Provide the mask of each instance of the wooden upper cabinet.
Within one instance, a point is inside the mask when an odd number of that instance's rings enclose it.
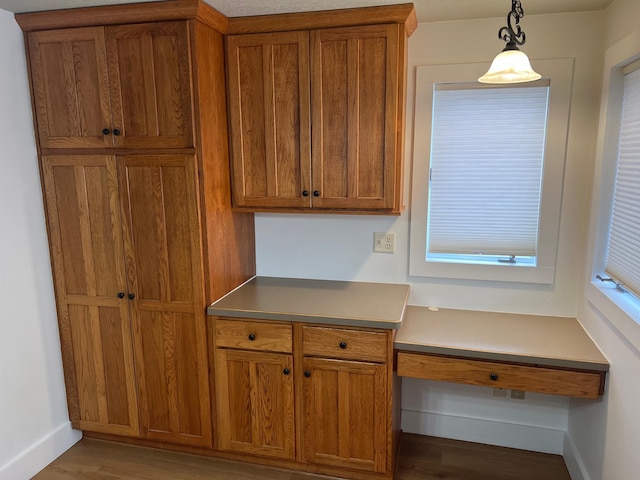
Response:
[[[406,35],[402,24],[384,24],[305,31],[234,35],[227,38],[228,88],[234,207],[258,210],[277,210],[361,211],[375,213],[399,213],[401,209],[403,163],[402,134],[403,130]]]
[[[34,32],[29,34],[29,44],[33,93],[40,144],[44,148],[98,148],[112,145],[112,136],[103,134],[103,129],[112,129],[110,97],[104,36],[104,28],[83,28]]]
[[[320,194],[313,199],[314,207],[342,209],[391,209],[399,206],[398,193],[395,188],[397,176],[403,173],[395,167],[402,161],[397,156],[397,129],[399,70],[399,25],[390,24],[311,31],[312,112],[313,150],[313,191]]]
[[[188,32],[186,22],[162,22],[147,24],[114,26],[105,28],[114,129],[121,130],[121,136],[114,136],[115,146],[131,148],[177,148],[193,146],[191,87]]]
[[[193,129],[188,31],[186,21],[105,27],[88,27],[34,32],[28,33],[33,87],[40,144],[42,148],[89,148],[112,147],[141,148],[177,148],[193,146]]]
[[[249,207],[310,207],[311,170],[310,165],[309,37],[307,32],[287,32],[281,33],[239,35],[227,37],[227,58],[230,126],[231,130],[233,199],[236,206]]]
[[[58,314],[70,417],[75,428],[118,435],[138,436],[139,432],[132,343],[124,264],[116,166],[116,159],[112,156],[74,156],[46,156],[42,158],[43,178],[58,308]]]

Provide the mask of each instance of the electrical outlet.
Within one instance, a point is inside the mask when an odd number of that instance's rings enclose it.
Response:
[[[374,245],[373,252],[390,253],[395,253],[395,233],[391,232],[387,233],[383,232],[374,232]]]
[[[514,399],[524,400],[525,398],[525,391],[519,390],[511,390],[511,398]]]
[[[508,390],[507,389],[499,388],[494,388],[493,391],[493,396],[497,398],[507,398],[507,394]]]

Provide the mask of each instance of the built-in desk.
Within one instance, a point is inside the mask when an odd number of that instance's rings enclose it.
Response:
[[[575,318],[524,315],[444,309],[433,311],[425,307],[407,306],[402,325],[395,338],[394,347],[397,352],[397,375],[433,380],[596,399],[603,394],[608,362]]]

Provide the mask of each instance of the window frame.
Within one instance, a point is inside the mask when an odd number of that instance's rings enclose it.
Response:
[[[433,87],[435,83],[467,83],[483,74],[487,64],[479,63],[417,66],[416,83],[412,180],[409,265],[409,275],[414,276],[453,279],[478,280],[528,283],[549,285],[554,283],[566,152],[573,72],[573,58],[566,59],[536,60],[536,66],[551,82],[549,101],[538,238],[538,248],[536,265],[455,263],[432,261],[426,261],[427,247],[426,243],[429,183],[419,180],[427,178],[429,173],[432,123]]]
[[[636,349],[640,350],[640,301],[632,294],[616,288],[611,282],[602,282],[595,277],[604,272],[604,268],[615,181],[624,87],[624,79],[623,68],[640,59],[640,30],[637,30],[606,50],[604,66],[596,159],[591,217],[589,256],[591,264],[587,271],[588,276],[585,283],[585,299],[619,331]]]

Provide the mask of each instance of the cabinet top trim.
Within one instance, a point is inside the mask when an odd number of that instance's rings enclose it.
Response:
[[[391,23],[405,24],[406,35],[410,36],[417,27],[417,20],[414,7],[412,3],[394,5],[331,10],[282,14],[240,17],[229,18],[227,34],[238,34],[261,33],[342,27]]]
[[[179,20],[196,19],[222,33],[227,32],[228,18],[203,1],[199,0],[168,0],[170,1],[128,4],[115,6],[101,6],[20,14],[15,16],[17,23],[24,32],[64,28],[126,24]]]

